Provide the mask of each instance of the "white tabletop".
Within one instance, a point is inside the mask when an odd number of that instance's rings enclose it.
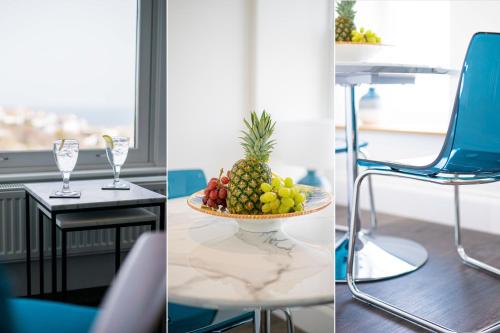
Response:
[[[313,214],[289,219],[284,222],[283,232],[255,233],[240,231],[233,220],[206,215],[188,208],[185,197],[168,201],[168,293],[169,301],[198,307],[217,308],[242,308],[247,309],[303,306],[333,302],[334,280],[333,238],[334,234],[333,205]]]
[[[92,180],[74,181],[70,182],[71,189],[81,191],[81,198],[50,198],[51,193],[61,188],[62,182],[29,183],[24,185],[27,192],[36,199],[44,206],[51,211],[61,211],[75,209],[86,209],[106,207],[131,205],[142,204],[149,204],[165,202],[166,197],[162,195],[137,185],[130,183],[130,190],[102,190],[101,187],[113,181],[104,179],[102,180]]]
[[[358,62],[336,62],[335,67],[336,84],[360,84],[364,83],[369,84],[412,84],[415,80],[415,74],[446,74],[453,75],[459,73],[459,71],[435,66],[408,64],[382,63]]]

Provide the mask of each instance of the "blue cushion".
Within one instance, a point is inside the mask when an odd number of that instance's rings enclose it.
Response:
[[[56,302],[16,298],[8,301],[10,315],[15,333],[85,333],[89,332],[92,324],[98,313],[96,308],[72,305]]]
[[[172,303],[168,303],[168,332],[173,333],[183,333],[196,330],[202,327],[205,327],[210,325],[215,317],[217,311],[215,310],[193,307]]]

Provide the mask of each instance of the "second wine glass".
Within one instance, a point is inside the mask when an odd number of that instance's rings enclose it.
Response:
[[[106,152],[108,160],[113,169],[114,177],[113,183],[103,186],[103,189],[107,189],[126,190],[130,189],[129,183],[124,182],[119,179],[121,169],[127,157],[129,148],[129,138],[121,136],[115,136],[113,137],[107,137],[106,142]]]

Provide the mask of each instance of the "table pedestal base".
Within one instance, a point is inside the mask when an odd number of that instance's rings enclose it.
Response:
[[[358,234],[358,239],[356,243],[355,262],[355,279],[360,282],[367,281],[375,281],[395,277],[409,273],[418,269],[427,261],[428,254],[425,248],[419,244],[413,241],[401,238],[381,236],[361,230]],[[336,249],[336,282],[346,282],[347,259],[348,249],[348,239],[346,238]]]

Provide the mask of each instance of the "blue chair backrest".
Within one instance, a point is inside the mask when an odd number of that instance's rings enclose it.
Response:
[[[194,169],[190,170],[169,170],[167,174],[168,194],[167,192],[168,199],[172,199],[176,198],[190,195],[206,187],[207,184],[205,176],[203,171],[198,169]]]
[[[463,65],[452,116],[445,143],[440,155],[434,165],[435,171],[449,173],[500,173],[500,34],[480,32],[475,34],[471,39]]]

